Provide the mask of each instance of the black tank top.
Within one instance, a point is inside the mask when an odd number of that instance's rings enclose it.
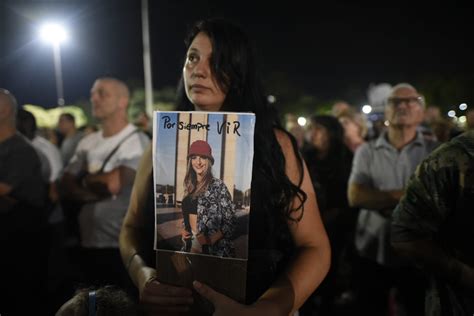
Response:
[[[197,214],[197,198],[194,198],[194,199],[189,195],[188,195],[183,199],[182,204],[182,210],[184,214]]]

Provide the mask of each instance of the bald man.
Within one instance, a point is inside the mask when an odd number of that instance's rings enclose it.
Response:
[[[35,150],[29,141],[16,130],[16,115],[17,103],[15,98],[8,90],[0,89],[0,248],[2,252],[2,258],[0,262],[0,292],[3,293],[0,302],[0,314],[10,315],[20,315],[41,314],[45,312],[42,303],[46,301],[42,295],[45,293],[47,258],[48,251],[46,239],[47,215],[44,208],[46,200],[46,184],[42,178],[40,160]],[[24,304],[26,297],[29,304]]]
[[[69,206],[69,214],[77,215],[80,241],[84,254],[87,281],[91,283],[110,283],[128,287],[128,276],[124,270],[121,261],[118,248],[118,238],[123,218],[127,210],[136,168],[144,150],[149,143],[148,137],[128,121],[127,111],[130,93],[125,83],[115,78],[105,77],[96,80],[91,89],[92,114],[100,123],[101,129],[84,137],[79,143],[62,177],[63,197],[72,201],[72,205],[80,205],[80,210],[74,210]]]

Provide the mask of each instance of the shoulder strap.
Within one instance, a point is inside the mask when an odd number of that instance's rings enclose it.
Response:
[[[133,135],[139,131],[139,129],[136,129],[130,133],[119,142],[116,146],[109,154],[105,159],[98,173],[102,173],[104,170],[106,165],[110,159],[125,141]]]

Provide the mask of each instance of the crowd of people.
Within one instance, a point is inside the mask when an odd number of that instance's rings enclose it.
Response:
[[[205,280],[195,280],[190,288],[158,281],[155,252],[153,248],[156,198],[153,186],[152,134],[142,128],[149,124],[145,113],[138,124],[130,123],[127,111],[131,92],[122,80],[112,77],[98,77],[92,85],[90,96],[93,116],[100,124],[89,132],[78,129],[73,115],[64,112],[59,118],[54,140],[40,135],[34,116],[17,104],[15,96],[7,89],[0,89],[0,246],[4,255],[0,261],[0,315],[146,315],[193,314],[193,302],[199,296],[210,302],[216,315],[389,315],[473,315],[474,308],[474,256],[470,247],[474,237],[474,131],[461,130],[442,118],[434,107],[427,107],[421,93],[409,83],[400,83],[393,86],[384,103],[384,126],[377,130],[369,127],[365,116],[343,101],[336,102],[331,113],[311,116],[308,127],[284,126],[275,107],[267,102],[249,40],[239,27],[219,18],[198,21],[188,33],[182,77],[178,86],[176,111],[252,112],[256,115],[245,301],[237,302],[205,284]],[[197,204],[209,187],[222,185],[208,170],[215,162],[208,142],[198,141],[190,145],[185,185],[183,251],[232,256],[233,246],[227,237],[232,230],[200,217],[207,208]],[[474,129],[471,114],[467,127]],[[214,233],[205,236],[206,229]]]

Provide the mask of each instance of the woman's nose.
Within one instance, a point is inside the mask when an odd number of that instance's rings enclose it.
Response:
[[[209,70],[209,64],[207,61],[201,60],[195,66],[192,74],[194,77],[205,78],[208,76]]]

